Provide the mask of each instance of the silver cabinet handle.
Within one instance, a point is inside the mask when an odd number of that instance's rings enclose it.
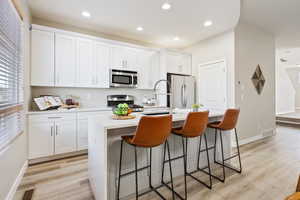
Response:
[[[55,129],[56,137],[58,134],[58,126],[56,124]]]
[[[50,132],[52,138],[53,134],[53,126],[51,126],[51,134]]]
[[[48,117],[48,119],[59,119],[63,117],[61,117]]]

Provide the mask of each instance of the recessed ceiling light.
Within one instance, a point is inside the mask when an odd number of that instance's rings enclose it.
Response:
[[[171,8],[171,4],[167,2],[166,2],[160,7],[164,10],[170,10]]]
[[[209,20],[204,22],[204,26],[207,27],[211,26],[213,24],[212,21]]]
[[[300,67],[300,64],[295,64],[299,67]]]
[[[144,29],[144,28],[140,26],[135,29],[138,31],[143,31]]]
[[[176,37],[173,38],[174,41],[179,41],[180,39],[180,38],[176,36]]]
[[[81,13],[83,17],[90,18],[91,16],[91,15],[88,11],[84,11]]]

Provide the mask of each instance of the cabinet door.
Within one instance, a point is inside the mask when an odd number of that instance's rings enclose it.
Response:
[[[60,120],[56,120],[55,123],[55,154],[58,154],[71,152],[76,151],[76,130],[77,132],[76,123],[76,119],[62,119]]]
[[[83,87],[92,87],[95,83],[95,75],[93,69],[93,41],[91,40],[79,38],[77,40],[77,82],[76,86]]]
[[[138,82],[138,88],[141,89],[153,89],[156,81],[159,80],[159,71],[160,73],[159,66],[159,54],[156,52],[142,52],[138,57],[138,63],[139,67],[138,72],[139,77]]]
[[[130,70],[135,70],[133,71],[137,70],[137,65],[138,51],[136,49],[130,48],[124,48],[124,68]]]
[[[191,75],[191,56],[189,55],[176,53],[170,52],[171,53],[167,53],[166,58],[167,72],[177,74],[182,74]]]
[[[122,69],[125,65],[125,59],[124,52],[124,48],[119,46],[114,46],[113,48],[112,46],[111,63],[111,68],[116,69]]]
[[[95,85],[96,87],[105,88],[109,88],[109,75],[110,55],[110,50],[111,50],[109,46],[105,46],[105,45],[101,43],[95,42],[94,47],[94,73],[93,73],[95,76]]]
[[[180,62],[180,66],[183,66],[182,70],[181,68],[181,73],[188,75],[191,75],[192,73],[192,59],[191,55],[183,55],[181,58]]]
[[[31,43],[31,85],[40,86],[54,86],[54,34],[55,33],[51,32],[36,30],[32,30],[31,35],[32,36]]]
[[[76,80],[76,38],[71,36],[60,34],[56,34],[55,37],[55,76],[56,74],[55,81],[55,86],[70,87],[75,86]]]
[[[53,121],[41,121],[37,120],[37,121],[33,120],[29,120],[29,159],[33,159],[52,155],[54,154],[54,125]]]

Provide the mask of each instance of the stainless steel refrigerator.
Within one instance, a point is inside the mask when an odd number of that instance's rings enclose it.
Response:
[[[171,95],[172,101],[168,95],[167,102],[168,107],[170,107],[170,103],[172,102],[172,106],[173,108],[177,108],[184,109],[191,108],[193,104],[195,104],[196,100],[195,99],[195,84],[196,86],[195,78],[192,76],[181,75],[168,73],[167,78],[170,83],[170,86],[167,86],[167,91],[173,95]]]

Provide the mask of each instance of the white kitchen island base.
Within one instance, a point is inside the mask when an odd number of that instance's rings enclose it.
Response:
[[[116,190],[118,183],[118,173],[121,135],[133,134],[142,114],[136,114],[137,118],[130,120],[115,120],[111,119],[111,111],[102,115],[92,116],[89,119],[89,139],[88,162],[89,178],[93,193],[96,200],[112,200],[116,199]],[[160,185],[161,181],[161,176],[163,153],[163,146],[154,148],[153,149],[152,172],[152,181],[153,185]],[[199,146],[199,138],[188,140],[188,170],[192,171],[196,169],[197,161],[197,157]],[[122,174],[134,170],[134,148],[124,143],[123,159],[122,168]],[[120,197],[126,197],[135,193],[135,174],[122,178],[121,182]],[[182,145],[181,138],[172,134],[169,138],[171,157],[182,155]],[[149,152],[143,148],[138,148],[138,168],[146,166],[149,159]],[[148,180],[149,170],[144,170],[139,172],[139,190],[144,191],[148,189]],[[172,162],[173,175],[174,177],[183,175],[183,161],[180,159]],[[230,154],[231,150],[231,134],[224,133],[223,139],[225,156]],[[173,114],[173,123],[174,127],[180,126],[184,121],[187,114]],[[214,131],[207,129],[206,133],[208,137],[208,142],[209,146],[214,145]],[[209,119],[213,121],[220,119],[221,115],[216,113],[211,113]],[[206,166],[206,154],[202,153],[200,162],[202,166]],[[169,171],[167,166],[165,170],[166,181],[169,176]],[[211,149],[210,154],[210,161],[213,161],[213,152]],[[217,148],[217,157],[220,158],[219,148]],[[206,145],[203,141],[201,145]]]

